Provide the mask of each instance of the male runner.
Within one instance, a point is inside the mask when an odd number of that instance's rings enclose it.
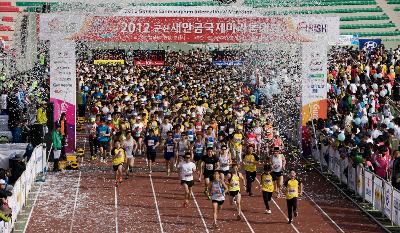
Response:
[[[184,207],[188,207],[189,199],[192,191],[192,187],[194,184],[193,179],[193,174],[196,170],[196,166],[195,165],[191,160],[191,153],[187,152],[184,157],[184,161],[180,162],[178,166],[179,178],[180,176],[181,181],[181,185],[184,187],[185,191],[184,200],[185,200],[183,205]]]

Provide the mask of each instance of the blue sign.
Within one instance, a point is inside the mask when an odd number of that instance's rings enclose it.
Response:
[[[224,61],[221,60],[217,61],[213,61],[213,64],[219,66],[240,66],[244,64],[244,61],[238,60],[240,61]]]
[[[359,39],[359,46],[360,50],[366,48],[367,50],[371,50],[377,48],[380,44],[381,46],[381,39]]]

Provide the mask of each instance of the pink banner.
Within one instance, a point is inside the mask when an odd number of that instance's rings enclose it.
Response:
[[[66,145],[65,151],[66,153],[70,153],[74,152],[75,148],[75,128],[76,106],[70,103],[65,102],[62,100],[51,98],[50,99],[50,103],[51,101],[54,105],[54,118],[55,124],[58,122],[62,113],[65,113],[66,115],[67,146]]]

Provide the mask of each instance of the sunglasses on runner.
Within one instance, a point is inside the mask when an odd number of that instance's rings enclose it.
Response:
[[[191,159],[191,157],[185,157],[185,159]]]

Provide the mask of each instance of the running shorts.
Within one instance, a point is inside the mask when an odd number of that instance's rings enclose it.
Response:
[[[98,144],[99,148],[102,147],[106,152],[108,150],[109,146],[109,142],[107,141],[98,141]]]
[[[153,161],[151,162],[155,162],[156,156],[156,151],[147,151],[147,159]]]
[[[224,200],[219,201],[217,200],[212,200],[212,203],[217,203],[219,207],[220,206],[223,205],[224,201]]]
[[[117,165],[113,165],[113,170],[116,171],[118,170],[119,166],[123,166],[123,163],[121,163]]]
[[[273,180],[274,181],[275,181],[281,176],[283,176],[282,170],[281,172],[273,172],[271,173]]]
[[[204,179],[209,178],[211,182],[212,180],[213,182],[213,172],[204,172],[203,176],[204,174]]]
[[[238,195],[239,191],[239,190],[235,191],[229,191],[229,195],[232,197],[234,197]]]
[[[197,162],[201,160],[202,156],[202,154],[194,154],[194,161]]]
[[[164,159],[168,161],[172,159],[171,158],[175,157],[174,156],[174,154],[172,153],[164,153]]]
[[[219,170],[220,173],[224,174],[225,178],[229,172],[229,170],[224,170],[226,171],[223,170]]]
[[[193,180],[189,181],[181,180],[181,185],[182,185],[186,184],[188,187],[192,187],[194,184]]]

